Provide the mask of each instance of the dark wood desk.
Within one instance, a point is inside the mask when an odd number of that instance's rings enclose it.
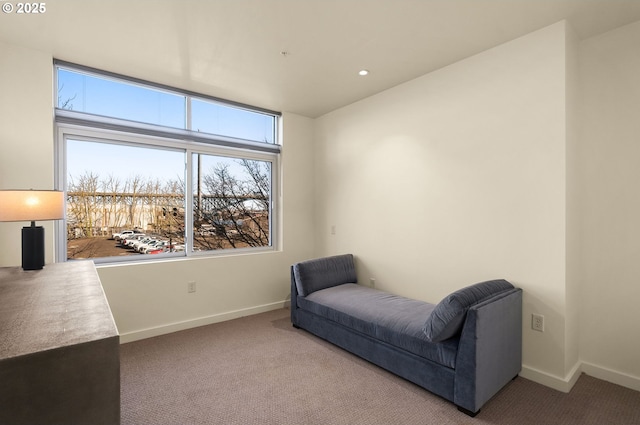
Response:
[[[0,268],[0,424],[120,424],[120,380],[119,335],[95,267],[91,261],[77,261],[45,265],[44,269],[36,271],[24,271],[20,268]]]

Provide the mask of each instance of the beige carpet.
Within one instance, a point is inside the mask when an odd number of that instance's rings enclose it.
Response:
[[[454,405],[416,386],[301,330],[292,328],[288,310],[282,309],[266,313],[121,345],[122,404],[122,424],[239,424],[367,424],[580,424],[640,424],[640,393],[583,374],[570,394],[558,392],[520,377],[510,383],[487,403],[475,419],[458,412]]]

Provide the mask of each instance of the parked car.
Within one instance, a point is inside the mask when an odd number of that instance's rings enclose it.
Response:
[[[135,234],[125,235],[126,236],[120,238],[119,243],[123,246],[128,246],[135,241],[137,241],[146,237],[147,237],[147,235],[143,233],[133,233]]]
[[[138,251],[138,249],[141,245],[146,244],[156,239],[153,238],[151,237],[147,237],[136,241],[135,240],[132,244],[128,245],[136,251]]]
[[[111,239],[118,240],[120,240],[121,237],[125,235],[129,235],[134,233],[133,232],[132,230],[126,230],[128,231],[123,231],[118,233],[114,233],[111,235]]]
[[[144,233],[138,230],[125,230],[118,233],[113,233],[111,238],[117,241],[126,236],[129,235],[137,234]]]
[[[146,245],[147,246],[143,245],[139,250],[139,252],[146,254],[147,254],[151,251],[159,249],[164,249],[165,246],[168,247],[169,243],[168,241],[163,241],[162,240],[158,241],[152,242]]]
[[[133,237],[128,237],[125,239],[121,239],[120,242],[121,246],[124,247],[130,247],[131,244],[140,239]]]
[[[145,252],[149,247],[153,247],[161,243],[162,241],[155,239],[153,240],[148,242],[140,245],[137,247],[137,251],[141,253],[145,253]]]

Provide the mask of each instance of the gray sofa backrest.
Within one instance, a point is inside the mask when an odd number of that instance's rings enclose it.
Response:
[[[352,254],[346,254],[335,256],[304,261],[293,265],[293,272],[298,294],[302,296],[306,296],[316,291],[327,288],[347,283],[357,283],[354,259]]]

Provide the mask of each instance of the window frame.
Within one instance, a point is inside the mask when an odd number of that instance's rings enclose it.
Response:
[[[54,138],[55,166],[55,188],[67,192],[67,140],[73,140],[128,145],[183,152],[185,171],[185,214],[184,233],[185,251],[150,255],[91,258],[97,264],[116,264],[152,261],[161,261],[223,255],[242,255],[250,253],[280,251],[280,214],[281,148],[279,136],[280,130],[280,114],[242,105],[242,109],[274,115],[274,143],[260,142],[204,133],[194,132],[189,129],[179,129],[102,116],[76,111],[54,108],[55,128]],[[223,157],[271,162],[271,189],[269,203],[269,245],[261,247],[248,247],[201,251],[193,251],[193,198],[194,194],[192,158],[196,153]],[[56,222],[56,261],[61,262],[67,261],[67,237],[66,219]],[[57,69],[60,62],[56,61],[54,65],[54,89],[57,93]],[[194,98],[208,100],[208,96],[188,92]],[[234,107],[239,104],[232,102],[223,102],[227,106]],[[64,63],[64,69],[74,69],[68,63]],[[92,69],[92,73],[101,76],[100,71]],[[131,79],[124,77],[125,82],[132,83]],[[107,77],[112,78],[114,74],[104,73]],[[189,119],[189,108],[187,103],[187,119]],[[79,67],[84,73],[87,67]],[[147,85],[155,85],[143,82]]]
[[[255,141],[208,133],[201,133],[196,131],[192,133],[203,135],[202,139],[208,140],[217,139],[227,139],[247,141],[274,146],[279,152],[279,119],[283,114],[277,111],[250,105],[184,89],[174,87],[141,79],[61,60],[53,59],[54,75],[54,99],[57,99],[58,81],[57,69],[61,68],[112,81],[121,81],[126,84],[136,85],[153,90],[186,97],[185,112],[185,124],[183,130],[192,131],[191,122],[191,99],[215,103],[231,108],[274,116],[273,143]],[[114,118],[115,120],[141,124],[148,127],[181,130],[177,128],[145,123],[141,122]],[[88,116],[108,118],[108,116],[99,115],[82,112],[75,113]],[[54,106],[55,111],[62,111],[57,105],[57,100]]]

